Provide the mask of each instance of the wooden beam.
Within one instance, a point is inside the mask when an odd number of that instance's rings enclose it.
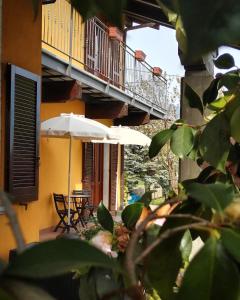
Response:
[[[117,125],[130,126],[135,126],[147,124],[150,122],[150,115],[147,113],[134,113],[122,118],[115,119],[114,121],[114,125],[119,126]]]
[[[43,81],[42,86],[42,101],[45,102],[65,102],[68,100],[81,99],[82,94],[81,90],[81,86],[74,80],[70,81]]]
[[[124,103],[115,101],[107,101],[109,102],[91,103],[86,103],[85,108],[85,113],[86,117],[93,119],[112,119],[121,118],[128,115],[128,105]]]

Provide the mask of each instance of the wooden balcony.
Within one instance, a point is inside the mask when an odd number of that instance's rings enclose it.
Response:
[[[56,72],[64,72],[63,76],[79,80],[81,76],[77,78],[72,78],[72,72],[80,72],[85,79],[80,81],[83,83],[82,88],[83,94],[87,94],[87,98],[93,88],[98,91],[98,99],[103,98],[102,92],[97,89],[95,84],[90,85],[93,80],[99,80],[99,84],[106,83],[105,91],[111,87],[114,91],[114,97],[116,97],[116,91],[119,90],[119,95],[120,99],[114,99],[122,101],[123,95],[125,95],[127,104],[149,113],[158,112],[155,117],[163,117],[166,111],[166,80],[163,76],[154,74],[152,67],[145,61],[137,59],[134,51],[127,46],[123,41],[123,36],[120,31],[113,27],[106,26],[103,22],[96,18],[89,19],[84,25],[80,15],[71,6],[67,0],[58,0],[54,4],[43,6],[42,25],[42,37],[43,63],[44,67],[51,68],[55,71],[55,77],[59,76]],[[52,62],[54,58],[56,62],[55,69]],[[87,79],[87,74],[89,74],[89,83]],[[54,71],[49,73],[54,75]],[[58,66],[61,62],[62,67]],[[51,58],[51,64],[48,62]]]

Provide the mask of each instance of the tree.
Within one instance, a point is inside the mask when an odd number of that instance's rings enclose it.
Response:
[[[125,146],[125,154],[124,158],[125,164],[124,168],[125,182],[129,191],[137,187],[139,183],[143,183],[145,187],[145,190],[149,190],[151,186],[155,188],[161,187],[166,195],[170,189],[176,190],[177,186],[178,168],[178,159],[172,154],[168,144],[158,156],[150,160],[148,154],[148,148],[132,145],[130,146]],[[167,112],[164,120],[151,120],[149,124],[132,127],[132,128],[145,134],[151,138],[159,131],[167,128],[173,120],[176,120],[178,116],[177,111],[180,104],[180,76],[168,76],[165,72],[163,75],[167,80],[166,90],[164,89],[160,90],[160,94],[165,94],[165,98],[164,102],[168,105],[166,106]],[[153,95],[154,91],[150,88],[147,79],[146,81],[139,83],[139,89],[144,89],[146,94],[150,94],[152,99],[154,99]]]
[[[124,169],[125,173],[126,183],[129,189],[135,188],[139,183],[139,181],[144,183],[145,187],[145,190],[149,190],[151,185],[155,187],[153,188],[162,187],[164,194],[168,193],[170,189],[177,189],[178,165],[178,161],[170,151],[169,145],[166,145],[163,152],[154,158],[150,160],[148,153],[148,147],[142,147],[133,145],[131,146],[125,146],[125,154],[124,158],[125,162],[125,167]],[[147,136],[152,137],[160,130],[164,129],[169,126],[171,122],[168,120],[153,120],[149,122],[151,123],[145,125],[134,127],[133,128],[147,135]]]

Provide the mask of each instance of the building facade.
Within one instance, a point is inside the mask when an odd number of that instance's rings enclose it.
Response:
[[[126,34],[100,17],[91,19],[83,23],[80,14],[65,0],[59,0],[51,4],[40,5],[36,16],[30,0],[3,0],[2,17],[2,60],[1,103],[1,160],[0,179],[2,189],[7,191],[13,196],[15,209],[27,244],[41,239],[41,232],[56,225],[58,221],[52,197],[52,192],[67,194],[68,154],[69,140],[54,138],[44,138],[40,136],[40,122],[63,113],[75,113],[94,119],[108,126],[117,125],[140,125],[149,122],[150,118],[162,118],[165,113],[165,104],[166,83],[158,68],[153,68],[147,64],[142,51],[134,51],[125,44]],[[72,189],[87,189],[91,191],[92,202],[95,206],[102,200],[109,209],[114,211],[119,208],[123,194],[123,146],[116,145],[85,143],[79,140],[73,140],[72,151]],[[0,257],[7,261],[9,250],[15,248],[15,241],[4,212],[0,217]]]

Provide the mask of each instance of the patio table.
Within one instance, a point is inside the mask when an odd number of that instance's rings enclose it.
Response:
[[[78,214],[78,218],[76,221],[77,223],[81,223],[82,226],[85,227],[87,223],[87,219],[86,221],[85,214],[86,210],[89,210],[89,216],[93,216],[93,213],[94,207],[92,207],[90,209],[89,200],[91,197],[91,196],[86,194],[71,194],[70,197],[70,203],[74,205],[76,210]],[[68,199],[68,195],[64,195],[64,196],[67,202]]]

